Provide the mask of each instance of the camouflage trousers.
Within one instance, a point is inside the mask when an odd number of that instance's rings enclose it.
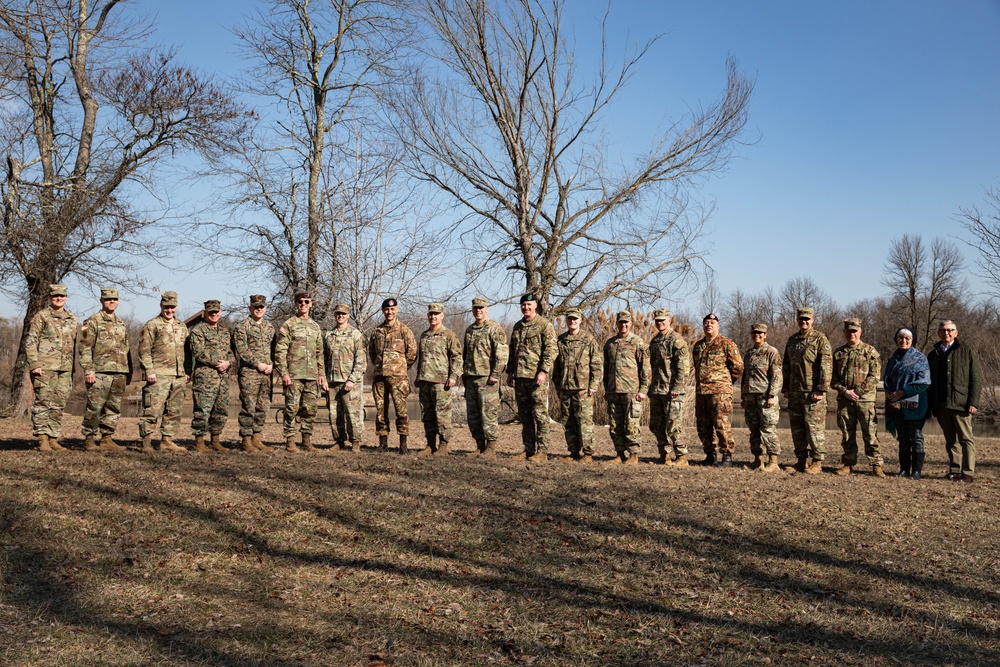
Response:
[[[621,454],[627,451],[632,455],[638,456],[641,449],[641,443],[640,422],[645,403],[634,399],[634,395],[630,393],[611,392],[606,394],[609,418],[609,431],[616,453]]]
[[[238,418],[240,436],[251,436],[255,433],[261,433],[263,429],[271,401],[271,387],[272,377],[252,369],[242,369],[238,378],[241,408]]]
[[[656,438],[658,450],[661,455],[669,454],[672,449],[675,455],[686,455],[688,451],[687,447],[680,443],[684,402],[683,394],[671,400],[670,394],[651,394],[649,398],[650,402],[650,415],[649,428]]]
[[[860,426],[866,456],[870,466],[882,466],[884,462],[880,450],[877,435],[877,420],[874,401],[854,402],[838,399],[837,422],[842,434],[842,442],[843,454],[841,458],[843,466],[857,466],[858,458],[857,431]]]
[[[811,401],[809,392],[794,391],[788,393],[788,408],[794,451],[797,458],[810,458],[821,461],[825,458],[825,425],[827,406],[827,400],[825,394],[821,400],[816,402]]]
[[[221,374],[213,368],[203,367],[196,370],[192,380],[193,414],[191,427],[193,435],[221,434],[228,420],[229,396],[229,374]]]
[[[317,380],[292,379],[290,385],[284,387],[285,405],[283,413],[283,434],[285,438],[293,436],[298,432],[311,435],[313,431],[313,424],[317,413],[319,401],[319,385]]]
[[[332,437],[337,444],[342,445],[348,442],[360,444],[362,438],[364,418],[363,393],[363,383],[358,382],[349,393],[344,390],[345,383],[330,383],[327,398],[327,406],[329,411]]]
[[[765,453],[770,456],[778,456],[780,452],[780,443],[777,433],[777,427],[780,414],[780,410],[777,399],[772,407],[767,407],[763,394],[744,394],[742,398],[744,406],[744,413],[746,424],[750,431],[749,441],[751,453],[755,456],[761,456]]]
[[[32,384],[34,391],[34,400],[31,410],[34,435],[47,435],[54,438],[58,438],[60,434],[63,411],[72,388],[72,373],[68,371],[55,371],[45,370],[41,375],[31,375]]]
[[[594,400],[586,390],[560,392],[560,399],[563,425],[565,430],[565,438],[569,452],[574,455],[593,455],[594,431],[593,414]]]
[[[522,442],[525,452],[529,455],[539,452],[547,452],[549,422],[548,407],[548,382],[538,386],[534,378],[515,378],[514,388],[519,420],[522,426]]]
[[[81,430],[84,436],[105,435],[114,435],[120,418],[122,400],[127,384],[127,377],[125,373],[97,373],[95,383],[87,385],[87,402]]]
[[[695,405],[697,431],[705,453],[708,454],[716,452],[733,454],[735,447],[730,417],[732,413],[733,406],[731,393],[727,394],[697,394]]]
[[[428,439],[438,436],[442,442],[447,443],[450,439],[450,434],[452,423],[452,400],[453,394],[450,389],[443,384],[439,383],[421,382],[419,388],[419,401],[424,431]]]
[[[499,431],[500,381],[490,385],[486,376],[466,376],[464,379],[467,420],[472,436],[481,449],[488,442],[495,442],[499,436]]]
[[[138,422],[140,437],[151,436],[157,421],[162,417],[160,425],[161,436],[171,437],[176,434],[180,421],[182,405],[184,398],[184,389],[187,382],[185,376],[158,375],[156,383],[146,383],[142,390],[143,413]]]
[[[387,436],[389,432],[389,401],[393,404],[396,416],[395,424],[398,435],[408,435],[408,428],[407,399],[410,393],[409,377],[398,377],[376,376],[373,381],[372,389],[376,413],[376,436]]]

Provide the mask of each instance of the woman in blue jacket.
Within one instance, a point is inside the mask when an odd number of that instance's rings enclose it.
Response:
[[[900,470],[895,476],[920,480],[925,456],[923,426],[929,412],[927,392],[931,382],[930,368],[926,357],[913,347],[916,338],[909,328],[900,328],[895,335],[897,349],[889,358],[885,366],[884,385],[886,396],[886,411],[885,420],[887,432],[898,436]]]

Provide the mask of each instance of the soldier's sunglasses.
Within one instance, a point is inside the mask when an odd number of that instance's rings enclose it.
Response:
[[[308,299],[300,299],[295,302],[298,304],[310,304],[312,300]]]

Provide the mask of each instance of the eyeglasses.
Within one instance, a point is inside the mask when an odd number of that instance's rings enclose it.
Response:
[[[300,299],[295,302],[298,304],[310,304],[312,300],[308,299]]]
[[[262,305],[255,305],[251,307],[255,310],[262,309],[266,308],[266,306]]]

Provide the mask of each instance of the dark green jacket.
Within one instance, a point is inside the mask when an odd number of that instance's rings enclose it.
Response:
[[[931,385],[928,392],[931,411],[936,415],[943,409],[966,411],[971,407],[979,407],[982,384],[982,373],[978,356],[972,348],[957,340],[947,352],[943,352],[938,342],[928,355],[931,375]]]

